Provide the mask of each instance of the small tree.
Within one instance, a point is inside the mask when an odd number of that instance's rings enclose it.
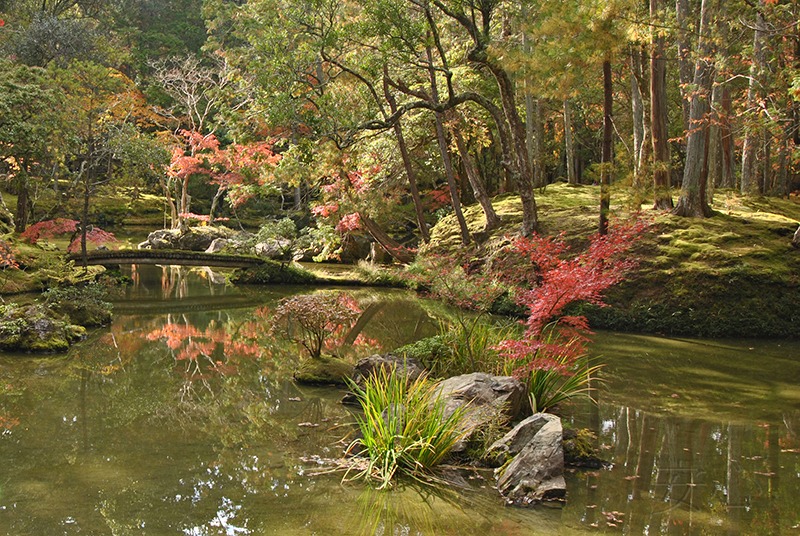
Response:
[[[514,300],[528,311],[528,318],[522,322],[527,326],[522,338],[503,341],[498,348],[513,366],[513,374],[527,382],[535,410],[542,411],[585,390],[592,373],[598,369],[576,361],[586,355],[588,325],[585,317],[564,315],[564,309],[569,304],[582,301],[604,306],[602,292],[621,281],[626,273],[635,263],[625,255],[649,224],[635,218],[630,221],[610,229],[607,235],[594,235],[588,248],[574,257],[566,257],[568,246],[560,239],[536,236],[518,239],[514,244],[512,254],[513,266],[506,266],[506,276],[521,287],[514,291]]]
[[[295,296],[281,300],[280,304],[272,321],[271,333],[280,333],[300,344],[307,350],[312,359],[320,359],[326,340],[333,336],[338,335],[351,326],[358,318],[360,311],[354,299],[346,293],[337,293],[328,292],[322,293]]]

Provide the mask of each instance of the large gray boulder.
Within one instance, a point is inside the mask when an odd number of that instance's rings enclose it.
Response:
[[[287,259],[291,256],[292,241],[286,239],[281,238],[255,244],[254,249],[255,254],[260,257],[274,260]]]
[[[147,240],[139,244],[139,248],[160,249],[174,249],[192,251],[206,251],[212,243],[219,238],[230,238],[236,235],[236,231],[223,227],[199,226],[190,228],[184,232],[179,229],[164,229],[155,231],[149,234]]]
[[[477,431],[485,428],[498,421],[516,420],[530,411],[526,387],[518,379],[507,376],[495,376],[485,373],[474,373],[446,379],[437,385],[437,395],[443,402],[444,407],[443,416],[447,418],[460,408],[465,408],[461,423],[463,438],[454,445],[452,452],[457,453],[465,450],[469,441]]]
[[[559,418],[551,415],[542,417],[538,414],[523,421],[516,427],[521,429],[518,433],[510,432],[506,450],[510,453],[518,447],[533,429],[538,429],[528,443],[523,446],[510,463],[503,468],[496,470],[497,489],[509,504],[525,505],[543,501],[564,499],[566,492],[566,484],[563,476],[564,470],[564,456],[562,444],[563,429]]]

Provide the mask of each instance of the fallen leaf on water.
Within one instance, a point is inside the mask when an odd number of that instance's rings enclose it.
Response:
[[[319,425],[315,423],[308,422],[304,422],[302,423],[298,423],[298,426],[301,427],[318,427]]]

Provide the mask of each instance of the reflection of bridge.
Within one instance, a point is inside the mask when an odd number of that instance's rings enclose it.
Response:
[[[193,298],[171,299],[146,299],[120,300],[114,302],[114,314],[123,315],[140,315],[151,314],[155,315],[176,314],[195,312],[210,312],[246,308],[255,308],[263,303],[252,296],[234,294],[232,295],[208,296],[201,296]]]
[[[256,257],[248,256],[228,255],[176,250],[157,250],[145,249],[137,250],[98,250],[87,252],[87,260],[89,265],[101,265],[146,264],[197,266],[208,266],[228,268],[246,268],[258,266],[264,264],[263,260]],[[78,254],[73,254],[69,257],[77,263],[82,263],[82,256]]]

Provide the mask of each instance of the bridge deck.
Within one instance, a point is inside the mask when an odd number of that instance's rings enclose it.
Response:
[[[144,249],[140,250],[98,250],[87,252],[87,262],[91,265],[151,264],[170,265],[227,267],[232,268],[246,268],[258,266],[264,264],[263,260],[256,257],[246,256],[213,254],[179,250],[155,250]],[[77,263],[82,263],[82,256],[78,254],[73,254],[69,257]]]

